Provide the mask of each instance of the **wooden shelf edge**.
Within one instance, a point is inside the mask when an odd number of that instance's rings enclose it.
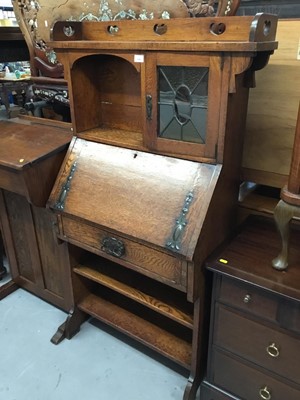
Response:
[[[78,265],[72,270],[77,274],[92,280],[129,298],[157,312],[190,329],[193,329],[193,317],[176,308],[165,303],[141,291],[131,287],[126,284],[119,281],[100,272],[83,265]]]
[[[93,141],[102,143],[114,146],[119,146],[135,150],[145,151],[146,149],[143,144],[143,133],[131,130],[130,131],[122,129],[112,128],[103,128],[99,127],[97,128],[93,128],[86,130],[77,132],[76,135],[80,138]]]
[[[192,354],[192,345],[184,340],[179,338],[134,314],[93,294],[89,294],[76,306],[82,311],[103,322],[152,349],[180,365],[186,369],[190,369]]]

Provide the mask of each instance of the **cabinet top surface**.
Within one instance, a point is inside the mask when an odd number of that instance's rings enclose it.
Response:
[[[259,286],[265,289],[270,290],[295,299],[300,300],[300,229],[298,225],[293,226],[290,235],[289,264],[287,270],[283,271],[275,270],[272,266],[272,259],[276,257],[281,249],[281,240],[273,219],[266,217],[250,216],[242,227],[240,231],[230,242],[226,244],[206,263],[209,270],[249,283]]]
[[[72,137],[71,133],[69,132],[44,125],[28,125],[4,121],[0,121],[0,166],[17,170],[21,170],[42,159],[58,151],[69,143]]]

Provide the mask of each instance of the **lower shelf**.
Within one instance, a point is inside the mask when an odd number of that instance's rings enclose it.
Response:
[[[94,317],[99,320],[104,322],[147,346],[177,363],[187,369],[191,368],[192,348],[191,344],[182,339],[175,336],[161,328],[128,311],[93,294],[89,294],[77,305],[79,309]]]
[[[145,291],[136,288],[142,288],[147,289],[147,278],[143,277],[137,282],[135,278],[137,277],[131,273],[126,281],[124,271],[121,275],[122,282],[121,280],[115,278],[112,272],[117,270],[117,266],[113,265],[111,269],[104,271],[103,266],[98,265],[96,270],[88,266],[78,265],[72,270],[77,274],[98,283],[135,301],[163,315],[188,328],[193,329],[193,317],[192,313],[184,310],[184,307],[180,308],[174,301],[175,295],[170,293],[168,300],[172,299],[175,304],[170,304],[170,301],[164,301],[161,296],[168,293],[168,288],[158,289],[160,296],[160,298],[151,294],[150,287],[153,291],[153,284],[151,281],[151,286]],[[130,281],[130,285],[125,282]],[[156,288],[160,285],[156,283]]]

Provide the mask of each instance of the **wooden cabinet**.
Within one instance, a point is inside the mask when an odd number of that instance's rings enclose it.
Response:
[[[65,337],[70,338],[78,331],[83,320],[91,315],[135,339],[188,370],[190,374],[184,396],[185,400],[194,398],[205,368],[208,327],[207,314],[210,290],[202,265],[209,253],[225,239],[234,226],[237,207],[241,153],[249,87],[257,67],[263,67],[275,48],[276,17],[270,15],[247,18],[217,18],[103,22],[59,22],[54,25],[52,45],[64,66],[65,76],[68,80],[74,137],[50,196],[48,206],[57,214],[57,236],[68,245],[75,307],[53,338],[55,344]]]
[[[202,384],[203,399],[268,399],[298,399],[300,394],[299,364],[300,324],[300,294],[299,290],[300,274],[299,227],[295,226],[290,250],[291,258],[290,269],[286,272],[275,271],[272,267],[272,258],[281,244],[273,220],[261,217],[250,217],[242,228],[240,233],[208,263],[208,267],[214,274],[214,281],[207,380]]]
[[[72,307],[72,296],[67,272],[65,266],[68,261],[68,254],[66,244],[58,242],[53,228],[56,222],[51,212],[45,208],[48,197],[71,139],[70,133],[63,130],[42,125],[35,125],[7,122],[2,121],[0,125],[0,215],[1,228],[13,282],[23,288],[67,311]],[[0,289],[5,292],[5,287]]]

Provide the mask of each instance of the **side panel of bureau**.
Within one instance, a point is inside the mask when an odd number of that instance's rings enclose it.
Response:
[[[24,197],[14,193],[2,190],[0,195],[1,223],[3,227],[3,236],[10,265],[12,278],[17,284],[49,302],[67,311],[72,307],[71,283],[68,271],[68,255],[66,243],[59,243],[55,237],[53,229],[53,215],[49,210],[30,205]]]

